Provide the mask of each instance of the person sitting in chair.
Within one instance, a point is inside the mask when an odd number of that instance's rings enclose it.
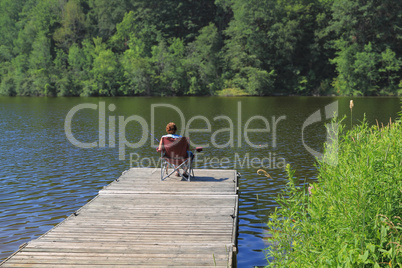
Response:
[[[177,128],[176,124],[172,122],[171,122],[167,124],[166,129],[167,135],[162,136],[161,140],[160,138],[160,143],[158,149],[157,147],[157,152],[161,152],[163,149],[163,145],[162,140],[163,142],[163,138],[171,138],[175,139],[182,138],[182,136],[176,134]],[[190,148],[187,148],[187,153],[189,158],[190,156],[192,161],[194,157],[194,156],[193,152],[188,149]],[[187,171],[188,167],[184,168],[183,169],[183,174],[186,178],[188,176]],[[176,172],[176,176],[180,176],[179,172]]]

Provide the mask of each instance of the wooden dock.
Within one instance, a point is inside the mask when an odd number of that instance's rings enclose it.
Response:
[[[122,176],[101,190],[95,198],[44,235],[24,245],[15,253],[0,264],[1,267],[157,267],[236,267],[238,211],[238,184],[236,170],[209,170],[205,169],[195,170],[195,177],[190,183],[174,176],[160,182],[160,169],[134,168],[123,173]]]

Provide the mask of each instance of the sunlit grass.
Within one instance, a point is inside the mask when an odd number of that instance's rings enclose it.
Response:
[[[269,267],[402,267],[402,127],[400,122],[390,123],[386,126],[369,126],[364,120],[360,125],[355,126],[352,130],[345,132],[340,123],[339,135],[338,150],[325,149],[332,154],[338,153],[338,164],[334,166],[325,161],[318,163],[318,182],[305,187],[299,187],[293,171],[288,167],[289,182],[277,200],[280,207],[270,216],[268,226],[271,231],[273,244],[267,249],[267,258],[269,258]]]
[[[243,90],[236,88],[225,88],[225,89],[218,91],[215,93],[219,96],[244,96],[249,95],[248,93]]]

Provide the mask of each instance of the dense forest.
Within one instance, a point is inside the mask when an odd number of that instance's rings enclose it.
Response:
[[[402,95],[402,0],[162,0],[0,0],[0,95],[57,96],[112,96],[145,95],[153,96],[214,95],[232,91],[250,95],[324,95],[328,94],[347,95]]]

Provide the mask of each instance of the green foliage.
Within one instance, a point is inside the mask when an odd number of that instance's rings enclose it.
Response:
[[[402,7],[401,1],[363,1],[355,0],[351,1],[341,0],[336,0],[332,6],[333,18],[328,28],[329,31],[335,32],[337,36],[334,40],[334,47],[337,51],[333,61],[336,66],[336,70],[338,74],[334,81],[334,85],[338,93],[342,94],[365,95],[394,95],[398,94],[398,85],[401,75],[401,37],[399,25],[402,23],[402,18],[399,11]]]
[[[225,89],[218,91],[215,93],[219,96],[226,96],[224,97],[231,96],[247,96],[248,94],[242,90],[234,88],[225,88]]]
[[[288,167],[289,183],[277,200],[280,206],[272,215],[268,224],[273,242],[269,249],[270,267],[402,267],[402,261],[402,180],[402,126],[400,122],[394,123],[382,128],[375,126],[369,127],[365,121],[344,134],[340,125],[340,143],[334,143],[338,148],[326,148],[326,156],[319,164],[318,182],[311,184],[308,190],[303,187],[299,187],[293,171]],[[337,165],[329,160],[337,158]]]
[[[176,38],[171,41],[171,43],[169,47],[163,40],[159,42],[159,46],[153,46],[152,50],[152,54],[151,61],[154,68],[154,75],[153,77],[155,82],[154,87],[154,92],[158,94],[165,95],[181,95],[185,87],[185,72],[183,67],[184,55],[184,45],[182,40]]]
[[[184,66],[187,72],[187,75],[190,79],[190,86],[187,94],[206,95],[212,95],[218,89],[220,89],[221,80],[220,79],[219,68],[221,59],[219,52],[221,44],[221,40],[219,35],[218,30],[214,24],[211,24],[201,29],[200,33],[194,41],[188,45],[188,55]]]
[[[50,73],[49,66],[52,66],[52,59],[50,53],[50,41],[45,35],[45,33],[39,33],[36,38],[32,45],[32,51],[30,55],[29,62],[29,70],[30,78],[32,81],[31,87],[31,91],[33,95],[54,95],[54,89],[52,84],[50,80]]]
[[[53,95],[72,96],[156,95],[213,95],[224,88],[235,88],[252,95],[292,94],[309,95],[331,94],[350,95],[398,95],[402,93],[402,51],[401,16],[402,2],[397,0],[378,1],[344,0],[247,0],[186,1],[126,0],[1,0],[0,8],[0,94],[11,95]]]
[[[272,70],[269,74],[267,71],[254,68],[251,67],[246,69],[248,80],[247,89],[249,94],[252,95],[266,95],[273,92],[274,90],[275,73]]]
[[[198,34],[199,30],[214,21],[217,8],[213,1],[192,1],[172,0],[168,1],[152,0],[138,0],[132,1],[133,5],[133,10],[138,21],[145,21],[146,24],[155,26],[157,30],[163,33],[163,35],[169,39],[175,37],[184,40],[185,43],[192,42]]]
[[[66,51],[72,44],[79,43],[83,40],[86,33],[85,19],[85,15],[81,6],[79,0],[70,0],[65,4],[61,21],[62,26],[55,31],[54,36],[54,41],[58,43],[60,47],[64,48]]]
[[[332,54],[326,43],[327,36],[322,33],[327,25],[328,9],[328,5],[319,1],[310,1],[303,3],[299,1],[239,1],[233,1],[234,18],[230,23],[226,33],[230,38],[226,43],[226,59],[230,70],[228,74],[232,79],[233,86],[245,89],[249,84],[249,80],[254,78],[257,71],[250,72],[249,67],[257,68],[259,72],[267,72],[270,76],[270,82],[266,89],[261,89],[257,94],[269,95],[275,93],[284,94],[282,93],[312,94],[319,86],[322,80],[327,78],[332,72],[332,67],[327,58]]]
[[[0,1],[0,27],[1,31],[0,40],[0,62],[7,61],[11,61],[13,54],[13,42],[18,36],[18,31],[17,22],[19,19],[19,14],[21,11],[22,1],[9,0]]]
[[[87,0],[89,7],[88,17],[91,23],[90,27],[95,31],[96,35],[102,37],[104,40],[110,38],[116,29],[116,25],[121,22],[126,12],[132,10],[132,6],[130,5],[130,1],[122,0],[115,0],[111,1],[107,0]]]
[[[101,50],[97,56],[94,60],[94,66],[92,70],[93,77],[96,82],[93,86],[93,91],[91,95],[98,95],[113,96],[117,95],[118,87],[117,81],[118,79],[118,64],[117,59],[113,52],[109,49],[105,50]]]

